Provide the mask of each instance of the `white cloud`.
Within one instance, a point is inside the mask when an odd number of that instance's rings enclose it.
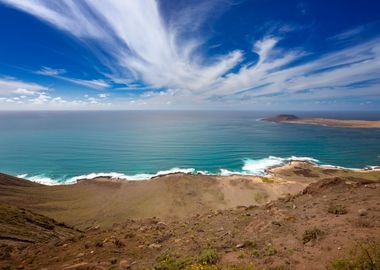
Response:
[[[105,98],[109,97],[109,94],[105,93],[101,93],[97,95],[99,98]]]
[[[147,84],[153,87],[178,88],[199,92],[203,89],[211,86],[215,79],[225,74],[238,63],[242,60],[242,53],[237,50],[211,60],[205,58],[200,54],[196,52],[203,40],[195,38],[182,39],[179,27],[173,27],[166,24],[161,16],[158,4],[153,0],[142,0],[120,1],[116,0],[104,1],[65,1],[53,2],[46,0],[15,1],[7,0],[0,0],[5,3],[32,14],[49,23],[73,35],[84,42],[90,41],[95,42],[103,51],[108,52],[107,56],[98,54],[99,58],[103,60],[114,73],[120,75],[126,79],[142,80]],[[106,83],[100,80],[88,81],[70,79],[70,81],[89,86],[106,87]],[[187,17],[183,15],[175,18],[178,26],[182,24],[178,20],[189,21]]]
[[[41,69],[35,72],[36,74],[50,76],[55,76],[66,73],[66,70],[62,69],[55,69],[48,67],[42,67]]]
[[[249,108],[249,104],[255,104],[262,107],[265,102],[270,102],[273,106],[275,102],[285,103],[301,101],[306,103],[320,99],[336,99],[341,100],[346,98],[365,99],[376,97],[380,98],[380,79],[378,71],[380,67],[380,39],[376,38],[360,44],[342,50],[329,53],[312,60],[305,58],[313,56],[306,52],[298,51],[284,51],[276,48],[277,38],[270,37],[256,43],[253,48],[260,57],[255,65],[242,67],[238,72],[215,80],[213,88],[207,89],[200,95],[189,97],[187,91],[169,91],[165,93],[152,92],[141,97],[147,100],[151,104],[159,103],[163,104],[170,101],[174,104],[183,104],[184,100],[190,101],[186,104],[196,107],[198,103],[207,103],[207,101],[223,104],[246,104]],[[290,65],[296,61],[301,62],[297,65]]]
[[[14,94],[18,94],[31,95],[37,94],[35,92],[35,91],[30,90],[23,88],[19,88],[13,91]]]
[[[340,43],[341,42],[345,42],[350,41],[359,37],[361,37],[368,31],[373,29],[374,28],[379,26],[379,22],[372,22],[374,23],[370,23],[362,25],[357,26],[353,28],[348,29],[327,39],[328,40]]]
[[[42,92],[36,95],[28,97],[24,96],[6,97],[0,97],[0,109],[8,110],[6,109],[15,110],[13,109],[22,110],[20,109],[28,110],[51,109],[55,110],[68,109],[70,110],[75,109],[102,109],[109,108],[112,104],[109,102],[102,102],[102,100],[93,97],[89,97],[85,99],[66,98],[59,96],[53,96],[47,93]]]
[[[92,88],[102,89],[103,88],[107,88],[111,86],[107,81],[100,79],[87,80],[75,78],[64,76],[62,74],[66,73],[66,69],[55,69],[48,67],[43,67],[39,70],[34,72],[36,74],[47,76],[59,79],[70,82],[76,84]]]
[[[101,79],[89,80],[77,79],[60,76],[56,76],[56,78],[57,78],[77,84],[82,85],[87,87],[101,89],[110,87],[110,84],[106,81]]]
[[[34,95],[39,93],[39,92],[48,90],[49,89],[41,85],[34,83],[26,82],[12,78],[1,78],[0,76],[0,95],[20,94],[27,95]]]
[[[37,105],[41,105],[47,103],[50,99],[51,101],[51,96],[50,96],[45,93],[41,93],[35,98],[33,98],[29,100],[32,103]]]
[[[91,43],[93,51],[110,71],[106,76],[114,82],[128,85],[119,89],[135,90],[165,89],[165,92],[151,92],[140,95],[138,102],[148,102],[152,104],[186,104],[193,106],[204,103],[221,101],[235,103],[256,102],[262,100],[283,102],[285,98],[293,100],[302,100],[331,97],[356,97],[359,93],[364,96],[379,95],[380,39],[376,38],[324,55],[313,55],[306,51],[291,49],[281,50],[278,45],[280,37],[270,36],[255,42],[252,49],[258,56],[258,62],[245,65],[246,54],[239,50],[232,50],[228,53],[210,58],[202,54],[201,47],[205,40],[195,35],[182,35],[191,32],[188,27],[193,26],[195,32],[205,17],[205,13],[210,7],[205,4],[191,10],[176,12],[168,21],[163,18],[157,2],[153,0],[141,0],[77,1],[65,0],[52,2],[48,0],[33,0],[23,1],[1,0],[0,1],[29,13],[66,32],[85,43]],[[86,80],[71,78],[62,75],[64,71],[43,67],[39,73],[89,87],[102,89],[110,87],[110,82],[103,80]],[[362,26],[334,36],[331,40],[349,39],[366,27]],[[85,102],[97,104],[104,97],[99,94],[98,98],[86,96]],[[306,5],[300,4],[298,8],[303,12],[308,9]],[[351,85],[362,84],[370,84],[360,88]],[[282,31],[282,38],[289,29]],[[23,89],[32,90],[26,87],[17,87]]]

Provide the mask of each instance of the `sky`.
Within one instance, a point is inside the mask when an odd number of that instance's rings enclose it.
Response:
[[[0,110],[127,110],[131,109],[198,110],[359,110],[378,111],[380,107],[380,0],[218,0],[63,0],[59,1],[43,0],[0,0]]]

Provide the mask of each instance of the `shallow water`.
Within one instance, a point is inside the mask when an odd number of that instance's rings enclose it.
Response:
[[[118,111],[116,112],[0,112],[0,171],[15,175],[23,175],[30,179],[47,183],[73,181],[75,176],[85,175],[93,173],[92,176],[108,174],[133,179],[147,179],[154,175],[176,171],[227,174],[234,172],[250,174],[261,174],[266,167],[283,163],[291,156],[315,158],[321,163],[353,168],[361,168],[369,165],[376,166],[380,165],[380,129],[355,129],[302,125],[279,124],[257,120],[277,113],[270,112],[190,112],[178,111],[174,112],[160,111]],[[380,119],[379,113],[322,113],[314,112],[307,115],[357,119]],[[301,116],[306,113],[296,113]]]

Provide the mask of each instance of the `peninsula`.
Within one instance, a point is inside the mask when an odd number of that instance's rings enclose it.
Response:
[[[322,126],[326,126],[346,128],[380,128],[380,121],[358,120],[344,120],[340,119],[320,118],[303,118],[293,115],[284,114],[275,116],[263,119],[263,120],[267,121],[280,123],[299,124],[318,125]]]

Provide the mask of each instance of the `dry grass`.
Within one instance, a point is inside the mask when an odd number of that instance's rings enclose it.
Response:
[[[359,270],[363,269],[364,270],[376,270],[380,269],[380,240],[376,241],[372,241],[368,243],[361,243],[356,245],[351,251],[350,255],[345,258],[337,258],[332,261],[331,264],[332,269],[337,270],[354,270],[358,269]]]

